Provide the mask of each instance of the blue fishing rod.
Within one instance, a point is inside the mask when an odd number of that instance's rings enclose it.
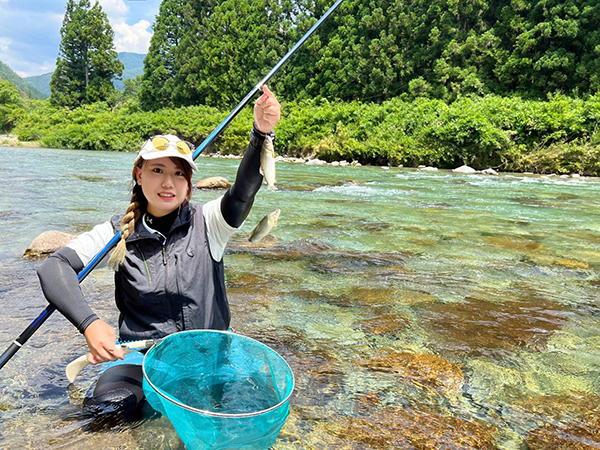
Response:
[[[193,154],[194,160],[216,139],[233,120],[238,114],[262,88],[280,69],[319,27],[341,4],[344,0],[337,0],[330,8],[303,36],[288,52],[246,96],[230,113],[207,137],[196,149]],[[21,334],[0,357],[0,370],[25,343],[39,328],[56,309],[53,305],[49,305]],[[119,230],[105,247],[90,262],[78,275],[78,280],[80,284],[87,276],[113,248],[119,241],[121,234]]]

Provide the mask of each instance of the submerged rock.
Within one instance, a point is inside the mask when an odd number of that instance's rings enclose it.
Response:
[[[374,371],[379,372],[394,373],[407,380],[413,382],[419,386],[425,386],[446,394],[455,395],[461,390],[464,382],[464,374],[460,367],[442,358],[432,354],[417,354],[405,352],[400,352],[389,349],[384,349],[381,353],[366,361],[359,361],[360,364]]]
[[[490,301],[474,298],[466,298],[463,302],[427,304],[421,306],[419,315],[429,326],[432,331],[432,337],[440,347],[477,356],[501,357],[519,348],[529,347],[538,350],[545,347],[547,340],[552,336],[553,332],[569,322],[569,315],[573,314],[567,307],[532,294],[531,296],[504,301]]]
[[[23,256],[28,258],[41,256],[53,253],[66,245],[73,239],[78,236],[68,234],[58,231],[53,230],[44,232],[37,236],[25,251]]]
[[[408,449],[449,449],[462,450],[485,449],[495,449],[495,435],[497,430],[492,426],[451,416],[438,414],[428,411],[387,407],[376,411],[370,409],[366,411],[359,417],[350,417],[337,421],[330,421],[327,427],[328,431],[349,443],[362,445],[359,447],[343,447],[347,448]]]
[[[542,247],[542,243],[523,239],[519,238],[511,238],[503,236],[485,236],[484,239],[487,243],[512,250],[515,250],[525,252],[529,252],[538,251]]]
[[[227,189],[231,187],[231,183],[225,178],[216,176],[218,177],[209,177],[199,181],[196,185],[196,188],[201,189]]]
[[[528,448],[534,450],[551,448],[584,450],[600,448],[600,397],[588,393],[574,392],[570,395],[561,395],[539,396],[532,397],[516,405],[520,417],[524,418],[533,428],[525,435]]]
[[[563,259],[557,259],[556,261],[555,259],[555,264],[565,267],[569,268],[580,269],[586,269],[590,268],[588,263],[573,260]]]
[[[408,320],[404,315],[392,313],[387,313],[361,321],[362,330],[367,334],[384,335],[395,335],[400,331],[408,326]]]

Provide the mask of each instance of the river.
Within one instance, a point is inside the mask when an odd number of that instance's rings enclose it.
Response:
[[[282,162],[277,168],[278,190],[261,189],[245,225],[233,238],[224,257],[233,329],[272,347],[287,360],[297,377],[289,416],[274,449],[491,448],[507,449],[588,448],[600,448],[600,304],[598,296],[600,259],[600,179],[508,174],[496,176],[454,174],[448,171],[427,172],[404,168],[307,166]],[[41,261],[24,259],[21,254],[36,236],[47,229],[77,234],[125,210],[128,203],[128,183],[135,154],[0,147],[0,343],[3,351],[46,306],[35,272]],[[0,373],[0,446],[7,449],[65,449],[69,448],[126,449],[183,449],[168,420],[161,418],[125,425],[108,432],[84,432],[89,419],[80,415],[81,400],[99,372],[96,367],[85,369],[72,386],[63,374],[67,363],[86,352],[85,339],[56,312]],[[99,268],[82,283],[83,293],[100,316],[113,325],[117,322],[111,272]],[[202,157],[194,181],[213,175],[234,179],[239,161]],[[281,215],[267,242],[250,246],[246,237],[264,215],[279,208]],[[223,192],[194,190],[193,201],[206,202]]]

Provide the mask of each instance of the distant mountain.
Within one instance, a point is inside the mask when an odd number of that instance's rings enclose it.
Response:
[[[146,55],[128,52],[122,52],[118,54],[119,58],[123,63],[125,67],[122,76],[123,80],[136,77],[143,74],[143,62]],[[25,78],[27,81],[41,92],[42,98],[48,98],[50,95],[50,83],[53,72]],[[123,81],[119,80],[114,80],[113,83],[118,90],[123,90],[124,86]]]
[[[49,73],[43,74],[42,75],[27,77],[23,79],[27,81],[35,87],[39,91],[43,94],[43,98],[49,98],[51,94],[50,87],[50,83],[53,72]]]
[[[43,94],[30,83],[22,78],[18,75],[7,65],[0,60],[0,78],[4,79],[12,83],[22,92],[29,98],[33,98],[38,99],[45,98]]]
[[[123,80],[134,78],[139,75],[142,75],[144,71],[144,60],[147,54],[140,54],[128,52],[122,52],[118,54],[119,58],[124,65],[124,70],[122,76]],[[118,90],[123,90],[124,86],[123,82],[115,79],[113,83]]]

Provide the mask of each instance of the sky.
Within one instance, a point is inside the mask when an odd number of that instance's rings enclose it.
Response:
[[[0,0],[0,17],[2,21],[0,28],[0,60],[11,67],[21,77],[39,75],[54,71],[60,43],[60,31],[67,0]],[[152,33],[151,27],[158,12],[161,0],[98,0],[108,17],[115,34],[115,47],[117,52],[147,53]]]

